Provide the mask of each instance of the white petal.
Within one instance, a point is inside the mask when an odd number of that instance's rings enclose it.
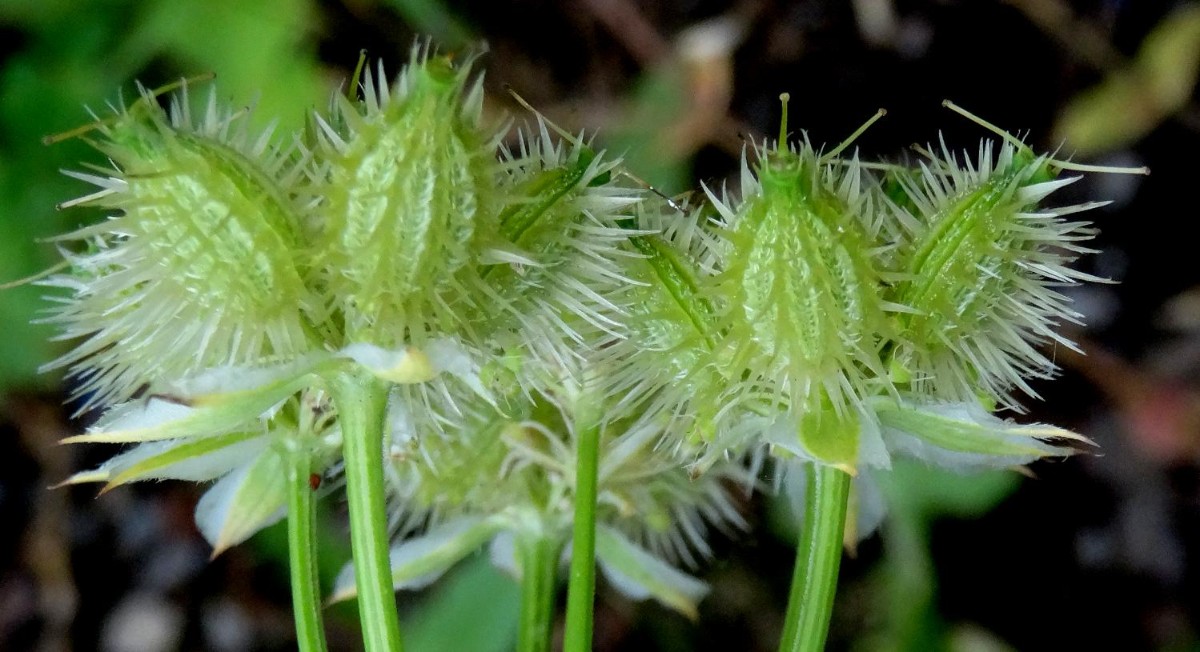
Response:
[[[157,441],[140,444],[111,458],[93,470],[76,474],[63,484],[76,484],[84,482],[107,482],[111,485],[150,479],[161,480],[169,479],[202,482],[209,481],[229,472],[248,458],[258,454],[266,444],[265,438],[242,436],[224,445],[213,438]],[[184,447],[198,449],[191,454],[184,454]],[[212,446],[205,446],[206,439],[212,440]],[[129,474],[121,479],[121,474]]]
[[[1047,443],[1047,440],[1068,440],[1089,443],[1087,439],[1069,431],[1041,424],[1026,426],[1003,420],[987,412],[978,403],[969,401],[955,403],[941,402],[876,405],[876,412],[883,427],[883,436],[892,451],[910,456],[956,471],[973,471],[1022,465],[1043,457],[1072,455],[1076,451],[1069,447]]]
[[[601,524],[596,531],[596,553],[598,565],[610,583],[623,594],[633,599],[640,600],[651,598],[693,619],[698,618],[697,604],[709,591],[708,586],[700,580],[680,571],[634,544],[617,531]]]
[[[286,513],[287,470],[280,455],[273,450],[268,450],[220,480],[202,496],[195,510],[195,521],[201,532],[214,548],[214,555],[242,542],[262,529],[280,520]]]
[[[444,523],[421,536],[409,539],[393,547],[389,554],[394,590],[417,590],[427,586],[442,576],[448,569],[479,548],[503,527],[503,521],[497,518],[465,517]],[[338,601],[353,597],[357,593],[354,567],[352,563],[346,565],[339,574],[330,601]]]
[[[521,573],[517,563],[516,542],[515,535],[511,532],[505,531],[498,534],[489,545],[489,558],[492,564],[512,577],[520,577]]]

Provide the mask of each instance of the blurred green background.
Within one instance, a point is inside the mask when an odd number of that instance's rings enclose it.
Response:
[[[507,97],[508,86],[566,128],[596,134],[599,145],[625,156],[628,168],[671,195],[731,180],[746,141],[776,132],[779,92],[793,95],[792,124],[818,142],[837,142],[882,105],[890,115],[859,141],[864,157],[903,160],[909,144],[944,137],[951,147],[972,149],[984,133],[938,107],[947,97],[1042,147],[1092,162],[1152,166],[1150,179],[1090,175],[1061,199],[1109,198],[1115,203],[1091,216],[1103,231],[1084,269],[1122,283],[1072,291],[1090,327],[1076,333],[1089,356],[1059,354],[1065,378],[1038,387],[1047,400],[1030,406],[1030,417],[1077,429],[1103,445],[1099,455],[1034,466],[1035,479],[1011,473],[958,477],[907,464],[874,479],[874,499],[890,509],[880,534],[865,539],[845,564],[829,648],[863,650],[1200,649],[1200,295],[1195,260],[1195,163],[1186,158],[1200,142],[1195,83],[1200,61],[1200,4],[1155,0],[817,0],[790,2],[739,0],[509,0],[483,3],[400,0],[131,1],[0,0],[0,284],[37,274],[57,259],[48,237],[100,217],[95,211],[53,209],[86,189],[58,172],[101,160],[77,139],[46,147],[41,137],[79,127],[135,91],[135,79],[153,87],[183,76],[215,71],[220,98],[255,106],[255,120],[279,119],[281,135],[297,127],[345,81],[362,48],[395,71],[416,39],[428,36],[446,52],[486,49],[488,111],[530,118]],[[0,650],[292,650],[282,533],[275,529],[213,561],[190,521],[195,488],[170,484],[125,488],[96,500],[91,489],[45,489],[105,453],[56,447],[57,439],[86,425],[62,407],[62,379],[36,370],[61,350],[46,328],[30,324],[45,305],[43,289],[25,284],[0,293]],[[715,559],[698,570],[715,588],[694,624],[651,604],[633,604],[601,586],[596,645],[601,650],[772,650],[781,624],[796,528],[786,500],[755,496],[743,505],[753,530],[714,537]],[[480,556],[422,594],[401,596],[410,650],[509,650],[515,629],[517,586]],[[342,505],[326,500],[322,569],[327,583],[347,556]],[[328,610],[333,649],[358,649],[353,605]]]

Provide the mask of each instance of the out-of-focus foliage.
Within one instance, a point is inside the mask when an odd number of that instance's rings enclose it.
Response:
[[[730,131],[736,128],[727,117],[734,85],[733,55],[737,46],[744,38],[745,25],[735,17],[706,20],[683,31],[670,43],[644,44],[647,66],[630,92],[627,101],[615,113],[620,117],[601,134],[608,145],[623,156],[626,165],[649,183],[670,193],[678,193],[694,190],[694,175],[690,165],[698,149],[711,142],[723,144],[735,155],[740,143],[730,146],[740,135]]]
[[[322,75],[310,34],[314,28],[315,11],[310,0],[270,0],[249,3],[227,0],[193,3],[164,1],[102,0],[85,3],[61,1],[12,0],[0,4],[0,28],[22,35],[15,52],[7,55],[0,73],[0,265],[0,283],[33,275],[50,265],[49,246],[36,241],[97,217],[94,211],[54,211],[53,206],[80,193],[79,184],[59,174],[61,168],[75,168],[86,156],[80,143],[68,141],[46,148],[41,137],[77,127],[92,119],[84,109],[87,104],[100,119],[109,113],[103,98],[115,104],[119,88],[126,99],[136,96],[130,80],[141,79],[151,87],[180,75],[218,72],[217,93],[261,108],[264,115],[281,115],[281,130],[303,125],[305,109],[325,104],[332,83]],[[41,289],[28,285],[0,292],[0,388],[51,384],[54,379],[37,375],[37,366],[55,357],[50,329],[29,324],[44,306]]]
[[[1056,137],[1064,140],[1070,150],[1084,156],[1128,146],[1151,131],[1163,121],[1188,106],[1200,69],[1200,5],[1193,4],[1185,6],[1163,20],[1145,40],[1135,59],[1125,66],[1112,72],[1098,85],[1078,95],[1064,107],[1055,129]]]
[[[468,26],[461,21],[446,5],[437,0],[384,0],[390,6],[415,29],[429,36],[443,48],[455,49],[470,45],[477,37]]]
[[[427,598],[403,619],[402,629],[405,633],[405,649],[415,652],[436,652],[448,650],[468,650],[476,652],[500,652],[511,649],[515,643],[519,605],[519,590],[517,584],[500,572],[482,555],[458,568],[432,591]]]
[[[883,544],[883,556],[868,580],[870,595],[868,608],[875,626],[858,637],[855,649],[872,650],[983,649],[978,647],[958,646],[951,640],[960,634],[961,625],[943,622],[936,607],[937,576],[931,552],[932,526],[940,518],[974,519],[982,517],[1016,490],[1021,478],[1012,472],[996,471],[970,475],[962,475],[917,462],[898,460],[890,470],[873,472],[856,485],[853,503],[861,514],[857,520],[878,523],[879,516],[869,512],[885,511],[880,534]],[[782,497],[772,502],[768,523],[780,538],[793,542],[798,534],[796,497]]]
[[[884,615],[881,629],[859,640],[859,649],[882,650],[965,649],[954,645],[950,639],[958,630],[942,620],[936,606],[937,582],[931,550],[931,529],[936,519],[948,516],[963,519],[980,518],[1010,495],[1019,485],[1019,476],[1009,472],[994,472],[965,476],[918,464],[905,462],[898,464],[889,472],[879,474],[876,479],[890,511],[881,531],[884,550],[882,562],[876,573],[877,580],[875,596],[876,606]]]

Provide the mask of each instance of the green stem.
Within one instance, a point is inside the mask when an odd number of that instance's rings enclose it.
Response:
[[[564,643],[563,652],[590,652],[592,641],[595,571],[596,506],[598,487],[598,466],[600,431],[598,418],[585,418],[577,421],[581,426],[577,434],[574,521]]]
[[[843,534],[851,478],[847,473],[827,465],[811,464],[808,469],[804,519],[797,552],[784,629],[779,648],[780,652],[818,652],[824,649],[837,585],[838,571],[842,554]]]
[[[324,652],[326,648],[316,565],[316,541],[314,523],[314,509],[313,490],[309,483],[311,463],[309,450],[301,444],[295,451],[291,451],[288,473],[288,511],[287,524],[290,574],[293,607],[298,648],[301,652]]]
[[[517,651],[522,652],[548,652],[551,648],[551,629],[556,593],[556,574],[560,547],[553,538],[545,536],[527,537],[518,542],[522,574],[522,600]]]
[[[389,540],[385,507],[383,469],[383,441],[388,389],[384,382],[364,372],[346,372],[335,377],[330,384],[330,391],[338,411],[342,432],[346,487],[349,510],[352,552],[365,648],[367,652],[399,652],[402,648],[389,559]]]

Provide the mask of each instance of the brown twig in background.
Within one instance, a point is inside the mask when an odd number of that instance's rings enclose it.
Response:
[[[37,609],[44,622],[44,629],[37,649],[41,652],[66,652],[72,649],[71,627],[78,607],[78,595],[71,570],[69,532],[71,510],[68,491],[47,491],[37,492],[31,522],[22,540],[21,553],[25,566],[33,573],[37,588]],[[70,475],[73,466],[68,450],[57,443],[71,432],[61,420],[60,411],[40,401],[28,397],[11,396],[0,407],[4,419],[16,424],[23,446],[38,463],[42,474],[41,486],[48,486]]]

